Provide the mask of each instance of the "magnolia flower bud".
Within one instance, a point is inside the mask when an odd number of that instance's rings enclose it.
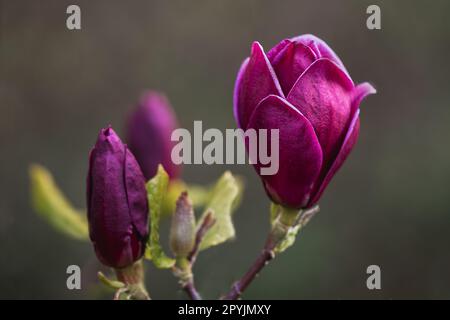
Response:
[[[146,240],[148,236],[148,203],[144,177],[138,164],[132,154],[112,129],[109,127],[101,130],[96,143],[90,154],[89,169],[87,180],[87,206],[90,238],[93,244],[97,257],[103,264],[115,268],[122,268],[130,266],[136,261],[141,258],[144,252]]]
[[[193,248],[195,240],[195,218],[192,204],[188,196],[187,192],[183,192],[178,199],[176,205],[176,210],[172,218],[170,233],[170,246],[173,253],[178,257],[187,257]]]
[[[167,98],[162,94],[153,91],[149,91],[144,94],[136,108],[130,116],[127,126],[127,142],[131,151],[135,156],[139,164],[146,179],[149,180],[156,174],[158,165],[161,163],[171,179],[175,179],[179,176],[181,167],[173,163],[171,159],[171,151],[174,144],[171,140],[171,134],[177,127],[177,122],[176,117]]]
[[[244,61],[238,74],[235,86],[234,99],[234,116],[241,129],[270,129],[279,129],[279,171],[273,175],[261,176],[266,192],[274,202],[290,208],[308,208],[317,203],[327,185],[346,159],[356,142],[359,131],[359,104],[366,96],[377,91],[368,83],[355,85],[342,62],[325,42],[312,35],[304,35],[290,39],[285,39],[266,53],[258,42],[253,43],[250,57]],[[256,163],[255,167],[258,173],[260,165]]]

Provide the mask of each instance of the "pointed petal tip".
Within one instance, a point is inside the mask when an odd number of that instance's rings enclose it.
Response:
[[[370,83],[369,82],[365,82],[356,86],[356,89],[357,91],[365,93],[365,96],[372,94],[376,94],[377,92],[376,88]]]
[[[264,50],[262,46],[259,41],[254,41],[251,46],[251,56],[253,56],[257,54],[260,54],[265,51]]]
[[[107,137],[113,134],[115,134],[115,132],[112,127],[111,124],[109,124],[104,128],[102,128],[100,133],[104,136]]]
[[[362,100],[369,95],[378,93],[377,92],[377,91],[373,85],[367,82],[365,82],[356,86],[353,93],[353,102],[355,107],[358,107]]]
[[[267,52],[267,56],[270,62],[273,63],[275,58],[285,49],[287,45],[291,44],[293,42],[289,39],[284,39],[281,41]]]
[[[255,41],[252,45],[252,50],[250,58],[243,72],[239,77],[235,89],[235,108],[240,128],[246,128],[248,121],[259,102],[270,94],[276,94],[284,97],[280,84],[274,70],[263,49],[259,42]]]
[[[252,49],[255,48],[261,48],[262,46],[259,41],[256,41],[256,40],[252,42]]]
[[[108,126],[102,129],[101,129],[96,142],[94,146],[94,148],[101,150],[107,146],[114,146],[114,148],[121,148],[123,147],[123,143],[119,136],[117,134],[113,129],[111,125],[108,125]]]

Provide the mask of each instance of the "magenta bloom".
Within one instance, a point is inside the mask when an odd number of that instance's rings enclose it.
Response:
[[[105,265],[116,268],[122,268],[130,265],[142,257],[145,247],[145,243],[148,236],[148,203],[144,177],[138,164],[133,155],[122,142],[111,127],[101,130],[96,143],[90,154],[87,182],[87,200],[89,232],[98,259]]]
[[[359,105],[363,98],[377,91],[368,83],[355,85],[341,61],[325,42],[312,35],[303,35],[295,38],[283,40],[266,54],[258,42],[253,43],[250,57],[243,62],[236,81],[234,96],[234,116],[241,129],[279,129],[279,172],[271,176],[261,176],[266,191],[274,202],[293,208],[307,208],[317,203],[327,185],[346,159],[357,139],[359,131]]]
[[[127,141],[130,149],[135,156],[147,180],[151,179],[156,174],[158,165],[162,164],[164,168],[172,179],[176,179],[179,175],[181,167],[174,164],[171,160],[171,151],[174,144],[171,140],[172,131],[177,128],[177,123],[175,114],[172,109],[169,102],[165,96],[152,90],[144,94],[136,109],[130,116],[127,127]]]

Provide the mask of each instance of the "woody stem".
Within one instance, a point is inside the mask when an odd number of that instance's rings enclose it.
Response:
[[[275,250],[280,243],[285,239],[291,227],[297,225],[304,226],[310,220],[313,215],[319,211],[319,207],[317,206],[312,208],[295,214],[291,213],[283,215],[274,223],[265,243],[263,249],[256,259],[242,278],[233,284],[230,290],[222,299],[227,300],[237,300],[241,295],[258,275],[261,271],[275,256]]]
[[[211,212],[208,212],[199,229],[196,234],[194,246],[189,254],[186,258],[177,259],[177,264],[174,270],[174,272],[180,280],[180,284],[183,289],[187,294],[191,300],[202,300],[201,296],[197,290],[195,285],[192,270],[194,264],[199,251],[201,242],[206,233],[214,224],[216,220],[213,217]]]

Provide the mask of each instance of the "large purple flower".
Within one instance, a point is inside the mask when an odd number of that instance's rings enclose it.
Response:
[[[363,98],[377,91],[367,82],[355,86],[342,62],[325,42],[312,35],[303,35],[298,37],[283,40],[266,54],[258,42],[253,43],[250,57],[245,60],[240,68],[236,82],[234,96],[234,116],[241,129],[279,129],[279,172],[271,176],[261,176],[266,191],[273,201],[288,207],[297,208],[311,207],[317,202],[331,179],[344,162],[356,142],[359,131],[359,105]]]
[[[97,256],[103,264],[116,268],[122,268],[130,265],[144,255],[145,243],[148,236],[148,203],[144,177],[138,164],[133,155],[114,132],[111,127],[101,130],[96,143],[90,154],[89,169],[87,180],[87,201],[89,228],[89,233]]]
[[[171,159],[171,151],[174,144],[171,140],[171,134],[177,127],[177,122],[176,117],[167,98],[163,94],[153,91],[148,91],[142,97],[136,108],[130,116],[127,126],[127,142],[131,151],[135,156],[147,180],[151,179],[156,174],[158,165],[162,164],[164,168],[172,179],[176,179],[180,173],[181,166],[174,164]]]

